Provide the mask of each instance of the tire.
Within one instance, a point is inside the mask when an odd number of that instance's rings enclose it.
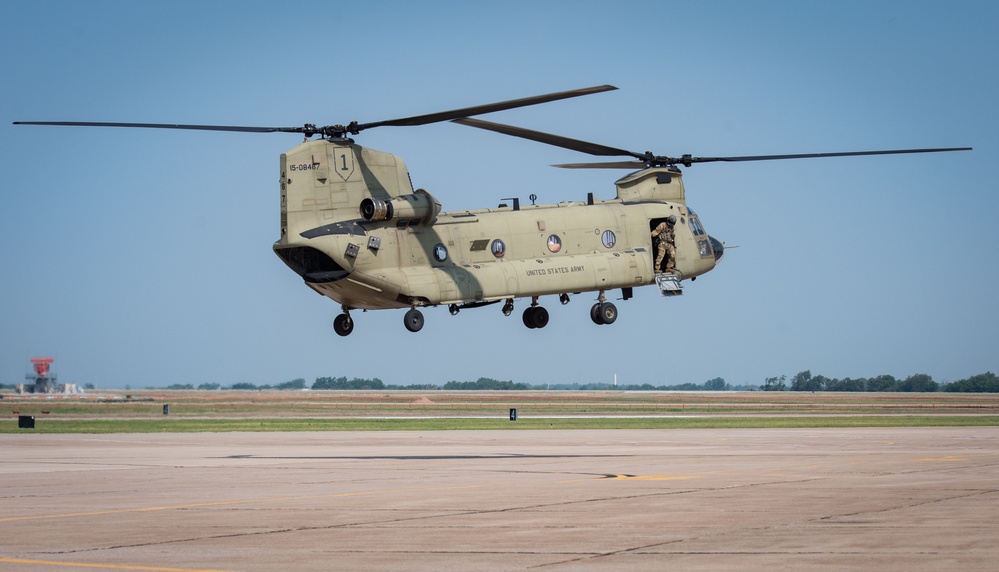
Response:
[[[548,325],[550,317],[548,311],[544,308],[539,306],[534,308],[532,315],[533,326],[538,329],[543,328]]]
[[[418,309],[410,309],[405,315],[404,320],[404,324],[407,330],[411,332],[419,332],[422,328],[424,324],[424,316]]]
[[[529,307],[524,309],[523,316],[523,322],[526,327],[530,329],[535,329],[536,327],[534,319],[534,313],[535,307]]]
[[[336,334],[342,337],[348,336],[353,331],[354,325],[353,320],[346,314],[340,314],[334,318],[333,327]]]
[[[599,313],[602,323],[609,325],[615,322],[618,316],[618,312],[616,307],[613,303],[605,302],[599,306]]]
[[[595,324],[599,325],[603,325],[604,323],[601,318],[600,311],[600,303],[595,303],[590,310],[590,315],[591,319]]]

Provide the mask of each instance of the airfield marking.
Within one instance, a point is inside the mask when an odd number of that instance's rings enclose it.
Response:
[[[693,476],[675,475],[663,474],[661,475],[615,475],[604,478],[606,480],[629,480],[652,481],[658,481],[675,480],[697,478]]]
[[[110,569],[121,570],[134,570],[164,572],[227,572],[222,570],[181,568],[129,565],[103,564],[71,562],[49,561],[25,559],[5,558],[0,558],[0,563],[25,564],[55,566]]]
[[[130,509],[117,509],[98,511],[47,515],[40,515],[0,518],[0,523],[34,520],[54,519],[115,514],[147,512],[218,506],[300,500],[310,500],[326,498],[336,498],[382,494],[425,492],[468,489],[496,486],[491,484],[478,484],[455,486],[406,489],[396,489],[372,491],[360,491],[321,495],[316,495],[259,499],[245,499],[241,500],[195,503],[154,507],[142,507]]]

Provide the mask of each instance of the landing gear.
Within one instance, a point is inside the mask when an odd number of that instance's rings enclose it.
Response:
[[[333,325],[334,332],[338,335],[344,337],[349,335],[353,330],[354,325],[353,321],[348,314],[340,314],[334,318]]]
[[[598,325],[608,325],[613,323],[617,320],[618,312],[616,306],[612,303],[607,301],[603,289],[598,294],[598,302],[591,307],[590,314],[591,320]]]
[[[354,325],[353,321],[349,314],[349,308],[345,306],[342,307],[343,313],[335,317],[333,323],[333,329],[336,334],[342,337],[348,336],[353,331]]]
[[[424,317],[422,313],[414,307],[406,313],[404,317],[404,324],[407,330],[411,332],[419,332],[422,328],[424,324]]]
[[[460,310],[459,306],[456,304],[450,304],[448,308],[450,315],[454,316],[458,314]]]
[[[530,329],[543,328],[549,323],[549,314],[546,309],[538,305],[538,296],[533,296],[530,307],[526,308],[523,314],[523,324]]]
[[[617,320],[618,312],[616,306],[610,302],[598,302],[591,307],[590,315],[593,322],[598,325],[608,325],[613,323]]]
[[[564,305],[568,304],[570,300],[569,295],[565,293],[561,294],[560,294],[559,298],[560,304]]]
[[[536,329],[544,328],[549,322],[549,313],[544,307],[538,306],[531,306],[526,308],[523,314],[523,319],[524,325],[530,329]]]

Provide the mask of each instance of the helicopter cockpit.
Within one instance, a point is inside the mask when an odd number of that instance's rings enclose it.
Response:
[[[699,218],[693,210],[688,207],[689,219],[689,225],[692,233],[697,241],[698,249],[701,258],[714,257],[716,263],[721,259],[724,253],[724,246],[722,242],[707,234],[700,222]]]

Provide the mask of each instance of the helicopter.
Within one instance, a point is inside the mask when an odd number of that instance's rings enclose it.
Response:
[[[516,299],[530,299],[521,316],[527,329],[542,329],[549,323],[550,313],[539,302],[543,296],[558,296],[559,303],[568,305],[571,295],[596,292],[589,314],[594,325],[614,324],[619,312],[606,293],[620,289],[622,301],[633,297],[634,288],[656,285],[664,298],[683,294],[683,283],[715,269],[724,256],[725,244],[706,232],[697,214],[688,207],[680,168],[702,163],[964,151],[972,148],[940,148],[722,157],[666,156],[632,151],[474,118],[479,115],[615,90],[615,86],[603,85],[385,121],[324,126],[268,127],[102,122],[14,122],[27,125],[183,129],[261,133],[298,133],[305,141],[279,156],[280,235],[272,250],[311,290],[340,304],[342,312],[333,319],[333,332],[343,337],[354,331],[353,310],[405,309],[404,327],[418,333],[426,323],[421,309],[446,305],[450,313],[501,303],[503,316],[512,315]],[[554,165],[563,168],[629,169],[630,173],[615,181],[616,197],[602,201],[589,192],[585,200],[549,204],[521,203],[519,196],[493,208],[447,212],[429,191],[413,186],[406,164],[399,156],[359,145],[352,137],[369,128],[388,126],[418,126],[448,121],[601,157],[628,157],[619,161]]]

